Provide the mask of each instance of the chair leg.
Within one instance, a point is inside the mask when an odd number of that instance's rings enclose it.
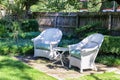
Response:
[[[71,68],[71,64],[69,62],[69,68]]]
[[[95,71],[97,71],[97,67],[95,65],[93,69]]]
[[[83,69],[80,69],[80,73],[83,73]]]
[[[96,68],[95,64],[93,64],[93,70],[96,71],[97,71],[97,66]]]
[[[83,73],[82,62],[81,60],[79,67],[80,69],[80,73]]]
[[[62,58],[62,54],[60,54],[60,60],[63,67],[64,65]]]

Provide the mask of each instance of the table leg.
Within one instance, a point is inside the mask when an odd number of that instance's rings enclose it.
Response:
[[[53,62],[53,64],[59,61],[60,61],[63,67],[64,67],[64,63],[62,58],[64,57],[62,57],[64,53],[64,50],[62,53],[58,52],[57,52],[59,57],[57,58],[60,58],[55,60],[57,61]]]
[[[63,67],[64,65],[62,58],[62,54],[60,54],[60,60]]]
[[[64,67],[63,56],[63,55],[65,51],[64,51],[60,54],[60,58],[62,66]]]

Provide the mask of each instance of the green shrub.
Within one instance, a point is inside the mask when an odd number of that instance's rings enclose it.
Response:
[[[101,51],[105,53],[110,53],[114,54],[114,53],[118,55],[120,55],[120,37],[118,36],[105,36],[104,39],[103,43],[100,50]]]
[[[26,32],[22,33],[18,33],[18,38],[19,38],[22,39],[20,38],[25,39],[30,39],[35,37],[39,35],[41,33],[39,32]],[[13,38],[14,34],[15,33],[9,33],[7,36],[7,37],[12,38]]]
[[[78,34],[80,38],[83,38],[93,33],[100,33],[108,35],[109,34],[109,30],[108,32],[107,28],[103,27],[99,27],[101,26],[101,22],[95,22],[97,23],[92,23],[82,26],[78,28],[76,28],[74,32],[75,32],[74,35],[78,36]]]
[[[41,33],[39,32],[26,32],[19,34],[19,37],[24,38],[30,38],[30,39],[35,37],[39,35]]]
[[[31,41],[27,40],[25,41],[24,42],[19,44],[18,47],[19,45],[20,53],[21,53],[25,55],[25,54],[29,54],[33,53],[33,43]]]
[[[8,47],[10,48],[9,54],[10,53],[14,54],[19,53],[19,48],[16,44],[12,44]]]
[[[6,31],[5,29],[5,26],[1,24],[0,25],[0,37],[3,37],[3,33],[4,35]]]
[[[8,23],[10,22],[5,19],[0,19],[0,24],[6,25],[4,24],[10,24]]]
[[[9,37],[7,38],[0,39],[0,54],[6,54],[4,55],[11,54],[15,54],[15,55],[19,53],[20,54],[29,54],[33,53],[33,41],[32,43],[31,39],[39,35],[41,33],[39,32],[27,32],[23,33],[19,33],[18,36],[18,40],[16,41],[13,39],[14,33],[10,33],[5,37]]]
[[[65,47],[66,47],[71,44],[75,44],[76,43],[80,41],[76,39],[67,40],[69,39],[62,39],[58,46]]]
[[[30,19],[28,20],[24,20],[21,24],[21,30],[24,32],[34,31],[38,31],[38,28],[39,26],[36,20],[34,19]]]
[[[6,19],[0,19],[0,25],[4,26],[4,29],[9,32],[10,32],[13,26],[12,25],[12,20],[8,19],[10,20]]]
[[[97,56],[96,61],[96,62],[110,66],[119,66],[120,64],[120,60],[119,56],[109,55],[99,55],[101,56]]]
[[[0,49],[0,52],[4,54],[8,54],[9,50],[9,49],[8,45],[4,45],[6,46],[2,46]]]
[[[39,26],[36,20],[35,19],[31,19],[18,21],[14,21],[6,19],[1,19],[0,22],[0,37],[4,38],[9,37],[9,33],[13,33],[12,34],[10,37],[16,36],[15,33],[26,32],[33,32],[34,30],[34,32],[38,31],[38,28]]]
[[[32,54],[33,52],[33,44],[30,39],[23,39],[25,40],[20,39],[20,41],[19,39],[17,44],[14,40],[0,40],[0,51],[1,53],[0,54],[4,54],[7,55],[12,54],[16,55],[21,54]]]

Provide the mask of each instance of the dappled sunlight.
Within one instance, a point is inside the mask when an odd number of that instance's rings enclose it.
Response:
[[[20,61],[13,59],[13,58],[1,56],[0,59],[0,80],[43,80],[43,79],[47,80],[51,79],[49,80],[54,80],[54,78],[50,77],[45,74],[34,69],[28,66]]]
[[[0,80],[2,78],[5,77],[4,79],[7,80],[7,77],[5,75],[7,75],[9,80],[11,79],[11,80],[15,80],[15,77],[18,80],[18,79],[20,80],[20,79],[25,79],[25,80],[32,80],[32,77],[28,75],[28,76],[26,72],[27,69],[33,69],[25,65],[22,62],[14,60],[8,58],[7,59],[2,59],[2,60],[0,60],[0,73],[1,73],[1,77],[0,77]],[[4,74],[4,71],[7,72]],[[23,73],[21,74],[21,73]],[[9,78],[11,78],[9,79]],[[19,79],[19,78],[21,78]],[[3,74],[3,75],[2,75]]]

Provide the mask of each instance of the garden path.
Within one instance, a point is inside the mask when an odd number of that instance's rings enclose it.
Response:
[[[24,62],[32,67],[36,68],[36,69],[46,73],[47,74],[56,78],[59,80],[65,80],[67,78],[75,78],[86,75],[97,73],[112,72],[113,71],[116,73],[120,74],[120,68],[118,67],[107,67],[106,65],[100,64],[96,64],[96,65],[98,69],[98,70],[97,72],[95,71],[90,70],[86,70],[82,73],[83,74],[79,73],[79,69],[74,67],[73,67],[70,69],[69,69],[62,67],[60,63],[56,64],[57,65],[53,64],[52,63],[52,62],[47,59],[43,58],[33,58],[32,56],[20,57],[21,56],[17,57],[16,58]],[[67,67],[68,67],[68,64],[64,65]]]

